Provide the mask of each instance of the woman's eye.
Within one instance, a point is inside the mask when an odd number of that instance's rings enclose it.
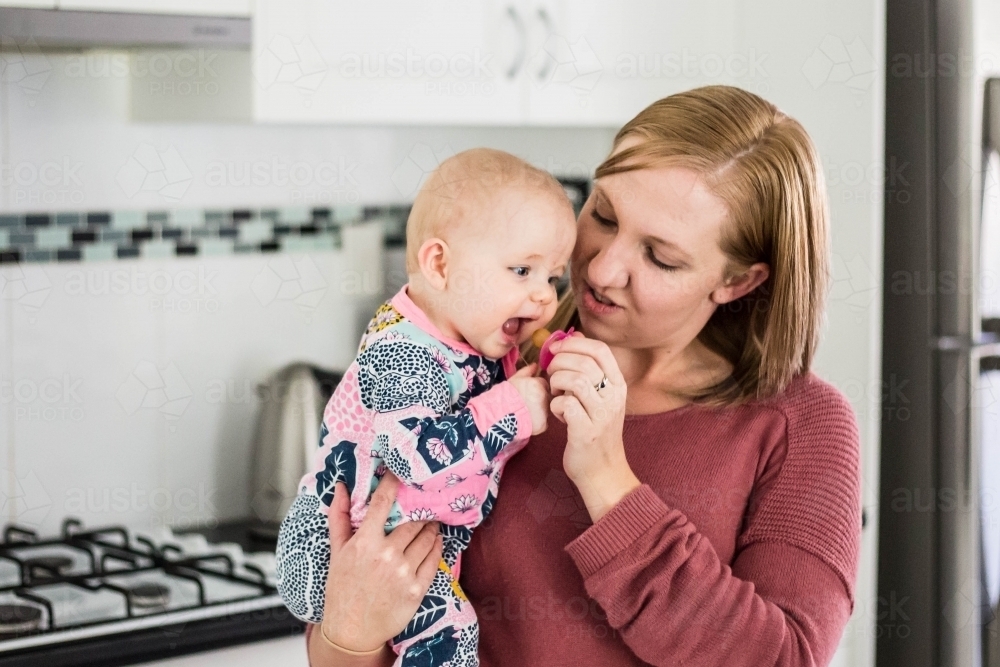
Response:
[[[617,223],[601,215],[597,211],[595,207],[591,212],[591,215],[598,224],[604,227],[614,227]]]
[[[515,267],[511,267],[511,269],[515,274],[519,276],[524,277],[528,275],[530,270],[529,267],[521,266],[517,266]]]
[[[675,271],[678,267],[670,265],[664,263],[659,261],[655,256],[651,247],[649,247],[647,251],[647,255],[651,262],[657,267],[663,270],[670,271]]]

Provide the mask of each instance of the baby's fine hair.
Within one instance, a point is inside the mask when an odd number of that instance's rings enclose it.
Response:
[[[520,193],[554,197],[569,205],[565,191],[556,179],[546,172],[507,152],[488,148],[474,148],[456,154],[443,161],[428,177],[416,196],[407,221],[406,234],[407,245],[406,268],[410,275],[419,271],[417,255],[419,249],[427,238],[439,237],[460,225],[481,223],[485,218],[482,211],[498,200],[501,194],[516,191]]]

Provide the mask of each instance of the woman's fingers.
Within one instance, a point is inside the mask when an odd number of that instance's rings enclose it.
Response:
[[[350,497],[346,486],[342,481],[335,484],[334,498],[327,516],[331,548],[337,550],[350,539],[353,532],[350,521]]]
[[[602,374],[607,376],[612,384],[624,386],[624,378],[621,372],[616,359],[607,344],[599,340],[583,337],[572,336],[557,342],[550,348],[554,355],[553,364],[561,352],[569,352],[591,357],[597,364]]]
[[[392,508],[400,482],[396,476],[387,471],[380,480],[370,500],[367,513],[358,529],[357,533],[363,535],[385,537],[384,527]]]
[[[571,392],[577,395],[581,400],[588,396],[597,396],[597,391],[595,385],[600,379],[593,381],[590,375],[576,370],[557,370],[549,377],[550,389],[554,392]]]
[[[433,548],[437,541],[437,538],[440,533],[440,528],[438,522],[429,522],[422,526],[417,534],[405,546],[403,551],[405,559],[410,562],[415,572],[419,569],[419,566]]]
[[[559,371],[575,371],[584,375],[592,380],[591,384],[597,384],[605,374],[592,356],[571,352],[562,352],[554,356],[547,369],[548,374],[551,382],[552,375]]]

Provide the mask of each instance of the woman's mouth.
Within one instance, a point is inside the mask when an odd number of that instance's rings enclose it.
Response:
[[[596,292],[589,284],[585,284],[585,289],[583,295],[583,305],[592,312],[599,315],[610,314],[620,311],[621,307],[609,299]]]

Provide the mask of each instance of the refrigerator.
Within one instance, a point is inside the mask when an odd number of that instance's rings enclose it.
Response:
[[[878,667],[1000,667],[998,604],[1000,596],[1000,77],[1000,67],[992,65],[991,44],[1000,38],[1000,11],[993,0],[891,0],[887,1],[885,163],[903,166],[885,180],[881,442],[877,603],[874,610]]]

